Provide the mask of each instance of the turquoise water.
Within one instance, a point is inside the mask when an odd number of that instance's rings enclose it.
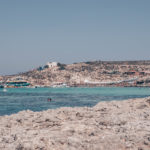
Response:
[[[140,98],[150,96],[150,88],[142,88],[130,87],[120,88],[112,87],[114,88],[104,87],[99,87],[97,88],[34,88],[36,89],[28,88],[23,88],[7,89],[7,92],[4,92],[3,89],[0,89],[0,115],[7,115],[15,113],[22,110],[26,110],[28,109],[34,111],[38,111],[62,107],[88,106],[90,107],[96,105],[98,102],[103,101],[120,100],[132,98]],[[47,99],[51,96],[52,100],[53,101],[49,102],[48,103]]]

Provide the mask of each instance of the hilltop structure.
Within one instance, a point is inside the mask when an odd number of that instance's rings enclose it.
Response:
[[[58,62],[49,62],[46,64],[49,68],[53,67],[57,67],[58,66]]]

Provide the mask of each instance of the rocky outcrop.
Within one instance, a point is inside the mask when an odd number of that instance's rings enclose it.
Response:
[[[0,116],[0,149],[3,150],[149,150],[150,148],[150,98],[144,98],[142,99],[135,99],[122,101],[102,102],[98,103],[95,107],[91,108],[86,107],[80,108],[61,108],[54,110],[49,110],[40,112],[24,111],[8,116]]]

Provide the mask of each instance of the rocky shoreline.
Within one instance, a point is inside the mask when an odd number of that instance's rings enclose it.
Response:
[[[91,108],[85,107],[65,108],[54,109],[40,112],[24,111],[8,116],[0,116],[0,149],[3,150],[149,150],[150,148],[150,97],[146,98],[143,98],[126,100],[122,101],[100,102],[95,106]]]

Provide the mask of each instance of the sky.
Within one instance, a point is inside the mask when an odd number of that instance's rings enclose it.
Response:
[[[14,74],[32,69],[45,64],[48,62],[55,61],[68,64],[78,62],[100,60],[146,60],[150,59],[150,0],[0,0],[0,75]]]

